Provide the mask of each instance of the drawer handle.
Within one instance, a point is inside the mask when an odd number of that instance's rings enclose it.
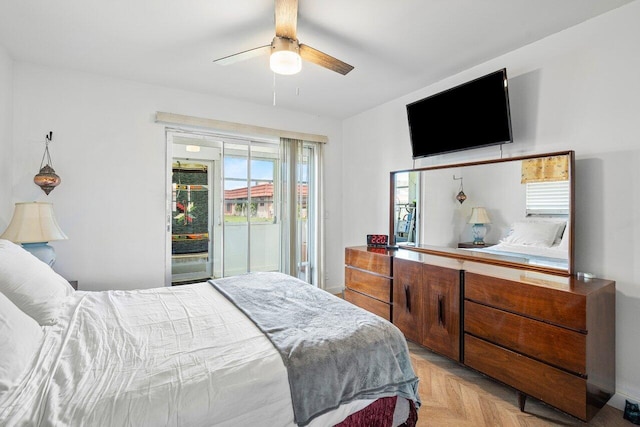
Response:
[[[441,326],[445,326],[444,311],[444,296],[439,294],[438,299],[438,321]]]
[[[410,292],[410,288],[408,285],[404,285],[405,297],[405,305],[408,312],[411,312],[411,303]]]

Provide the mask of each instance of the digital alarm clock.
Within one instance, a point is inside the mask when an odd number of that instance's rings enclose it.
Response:
[[[374,247],[386,247],[388,244],[388,235],[376,234],[368,234],[367,237],[367,246]]]

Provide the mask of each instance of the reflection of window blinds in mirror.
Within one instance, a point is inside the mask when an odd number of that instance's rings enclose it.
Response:
[[[546,182],[530,182],[526,184],[526,215],[569,215],[570,193],[569,181],[548,181]]]

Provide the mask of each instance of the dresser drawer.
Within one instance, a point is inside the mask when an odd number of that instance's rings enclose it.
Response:
[[[583,420],[587,419],[586,380],[516,353],[465,334],[464,344],[465,348],[465,364],[486,374],[531,396],[558,408]]]
[[[464,322],[464,331],[491,342],[553,365],[581,375],[586,375],[586,334],[552,325],[468,301],[465,301]]]
[[[345,248],[345,261],[346,265],[368,271],[377,274],[390,277],[391,275],[391,267],[392,257],[384,254],[380,254],[357,249]]]
[[[346,300],[360,307],[389,321],[391,321],[391,305],[377,300],[349,289],[344,289],[344,295]]]
[[[586,297],[582,295],[548,287],[513,281],[467,272],[465,276],[465,298],[477,302],[550,323],[581,331],[587,331],[586,318]]]
[[[391,302],[391,279],[386,277],[373,274],[360,270],[349,267],[345,267],[345,279],[346,287],[352,290],[365,294],[382,301],[389,303]]]

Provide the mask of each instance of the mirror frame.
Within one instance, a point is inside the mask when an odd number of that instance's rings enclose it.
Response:
[[[441,169],[458,168],[470,166],[486,165],[546,157],[560,156],[565,155],[569,157],[570,201],[568,222],[569,238],[568,261],[567,269],[562,269],[516,262],[503,256],[462,250],[456,248],[433,246],[418,244],[414,246],[400,246],[401,248],[417,252],[500,266],[547,273],[564,276],[570,276],[574,274],[575,204],[575,155],[573,150],[528,155],[513,157],[470,162],[440,165],[394,171],[390,172],[389,234],[389,245],[396,245],[394,199],[395,201],[395,177],[397,173],[420,172]]]

